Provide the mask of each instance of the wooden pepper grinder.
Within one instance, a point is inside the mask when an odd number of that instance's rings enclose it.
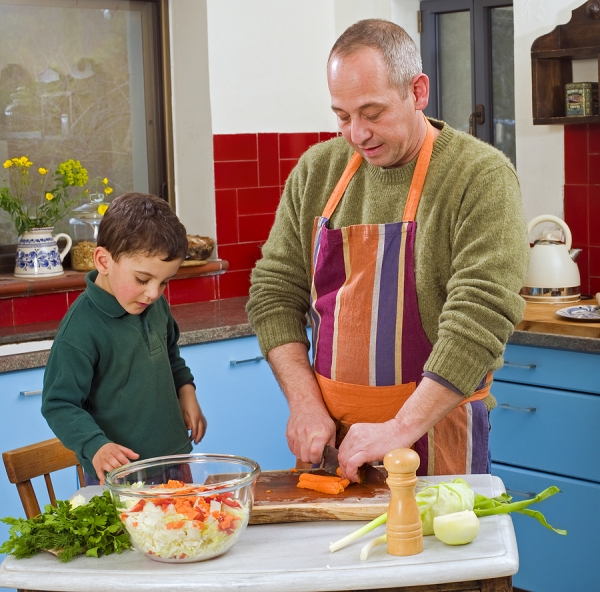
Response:
[[[422,524],[415,494],[415,488],[418,480],[416,474],[420,461],[418,454],[413,450],[406,448],[392,450],[384,458],[384,465],[388,473],[387,483],[391,492],[386,529],[387,535],[387,549],[390,554],[400,556],[408,556],[420,553],[423,548]]]

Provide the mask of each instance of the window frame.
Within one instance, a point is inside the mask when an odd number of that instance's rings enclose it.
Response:
[[[476,136],[493,145],[493,122],[490,115],[493,111],[492,80],[492,48],[490,11],[494,8],[513,6],[513,0],[421,0],[420,5],[422,26],[421,35],[421,52],[423,63],[423,71],[429,75],[430,83],[430,100],[424,114],[434,118],[439,118],[440,107],[439,80],[437,53],[439,35],[437,18],[438,14],[469,10],[470,14],[472,90],[472,112],[475,111],[475,106],[481,104],[485,106],[485,122],[476,126]]]

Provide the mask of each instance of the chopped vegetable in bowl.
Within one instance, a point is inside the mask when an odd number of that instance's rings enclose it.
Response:
[[[166,562],[190,562],[208,559],[222,554],[233,546],[247,526],[253,500],[254,487],[260,470],[257,464],[241,457],[193,454],[174,457],[172,462],[163,457],[155,463],[148,461],[138,461],[145,466],[137,467],[135,462],[110,472],[105,481],[113,496],[122,522],[130,536],[133,546],[154,560]],[[166,465],[176,466],[176,462],[185,469],[180,472],[187,482],[175,479],[166,479],[161,483],[156,484],[156,473],[165,475],[172,474],[171,470],[164,471]],[[131,482],[131,477],[141,477],[141,481]]]

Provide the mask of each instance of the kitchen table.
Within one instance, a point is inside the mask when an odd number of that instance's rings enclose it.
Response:
[[[408,557],[397,557],[387,554],[385,546],[377,547],[366,561],[359,560],[359,549],[371,538],[383,533],[384,526],[334,554],[329,552],[328,545],[360,527],[365,522],[343,522],[337,521],[250,525],[235,546],[222,556],[204,562],[176,564],[155,562],[134,550],[98,559],[79,557],[66,564],[59,563],[51,554],[41,554],[29,559],[18,560],[8,556],[0,566],[0,586],[40,590],[95,592],[110,592],[114,590],[175,592],[186,591],[241,590],[267,592],[305,592],[396,589],[405,587],[412,592],[419,590],[479,590],[487,592],[511,592],[511,576],[518,571],[518,553],[511,517],[506,515],[481,518],[479,536],[469,545],[448,547],[432,536],[424,537],[423,553]],[[499,495],[505,489],[499,477],[487,475],[461,476],[469,482],[475,491],[487,496]],[[437,587],[433,585],[454,582],[474,582],[467,585]],[[450,478],[432,477],[427,481],[436,482]],[[81,490],[89,497],[91,487]]]

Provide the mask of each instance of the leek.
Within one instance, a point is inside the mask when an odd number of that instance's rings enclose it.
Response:
[[[437,515],[442,515],[465,510],[473,510],[477,517],[496,515],[514,512],[526,515],[536,519],[545,527],[560,535],[567,535],[567,530],[554,528],[546,520],[541,512],[529,509],[528,506],[542,501],[555,494],[560,493],[560,489],[553,485],[530,499],[516,502],[512,502],[512,497],[505,493],[493,498],[488,498],[479,494],[473,495],[469,485],[463,480],[459,478],[449,483],[444,482],[426,487],[416,494],[424,528],[422,534],[427,535],[433,534],[433,518]],[[387,521],[387,513],[384,513],[364,526],[329,546],[331,552],[338,551]],[[383,542],[383,537],[379,537],[363,547],[366,557],[372,548]]]

